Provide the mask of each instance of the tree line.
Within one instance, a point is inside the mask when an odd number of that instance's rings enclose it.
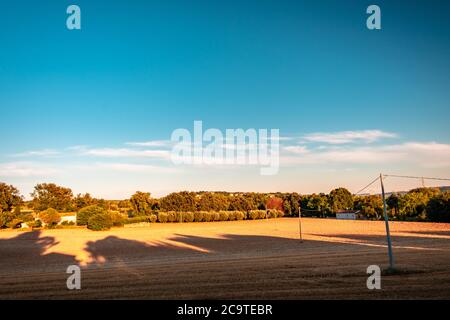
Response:
[[[301,210],[303,216],[330,217],[340,210],[356,210],[360,218],[378,220],[383,217],[383,203],[380,195],[368,195],[354,196],[346,188],[338,188],[333,190],[328,194],[322,193],[318,194],[302,195],[295,193],[213,192],[191,192],[185,191],[172,193],[158,199],[151,196],[149,192],[138,191],[128,199],[120,200],[107,200],[94,198],[88,193],[74,195],[71,189],[51,183],[37,184],[31,194],[32,200],[26,202],[16,187],[0,182],[0,228],[11,227],[22,222],[34,221],[35,215],[39,214],[50,223],[58,223],[58,213],[69,212],[79,212],[84,208],[94,206],[103,210],[120,214],[129,218],[145,217],[160,212],[218,212],[231,211],[248,213],[257,210],[277,210],[283,212],[283,216],[297,216]],[[450,191],[442,191],[437,188],[417,188],[405,193],[394,193],[389,195],[386,200],[389,218],[396,220],[450,222]]]

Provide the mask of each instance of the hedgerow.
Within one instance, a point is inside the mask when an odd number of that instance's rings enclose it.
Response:
[[[163,223],[197,222],[231,221],[252,220],[282,217],[285,215],[282,211],[274,209],[270,209],[268,210],[252,210],[247,213],[240,211],[207,211],[185,212],[180,212],[170,211],[168,212],[160,211],[155,214],[124,219],[123,224],[132,224],[144,222],[152,223],[156,222]]]

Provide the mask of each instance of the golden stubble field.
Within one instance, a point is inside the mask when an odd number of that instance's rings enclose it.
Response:
[[[391,299],[427,299],[450,298],[450,224],[391,222],[395,258],[401,274],[382,276],[382,290],[371,291],[366,288],[367,266],[375,264],[386,268],[388,263],[384,222],[360,221],[342,221],[331,219],[303,219],[304,242],[299,241],[297,219],[284,218],[269,220],[204,223],[162,224],[131,228],[120,228],[105,232],[93,232],[82,228],[25,232],[0,231],[0,299],[134,299]],[[66,267],[77,263],[82,269],[82,290],[69,291],[66,286]]]

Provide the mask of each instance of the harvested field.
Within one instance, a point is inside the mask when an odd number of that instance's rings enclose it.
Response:
[[[144,227],[114,229],[107,232],[94,232],[82,228],[25,232],[0,231],[0,299],[87,299],[128,299],[132,298],[155,299],[389,299],[427,299],[450,298],[450,224],[391,222],[395,259],[401,273],[382,277],[382,290],[367,290],[367,267],[374,264],[386,268],[388,263],[384,223],[368,221],[349,221],[326,219],[303,219],[304,242],[298,241],[298,220],[289,218],[269,220],[171,224],[152,224]],[[69,291],[66,287],[67,266],[78,263],[82,268],[82,290]]]

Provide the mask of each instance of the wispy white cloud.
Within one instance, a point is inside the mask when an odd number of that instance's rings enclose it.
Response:
[[[97,148],[95,149],[85,149],[81,150],[81,155],[93,156],[98,157],[121,158],[149,158],[170,159],[170,150],[138,150],[126,148]]]
[[[178,171],[178,169],[173,167],[165,166],[160,166],[143,164],[127,163],[97,163],[93,166],[96,170],[98,169],[112,171],[124,172],[137,173],[173,173]]]
[[[53,176],[60,173],[60,170],[52,166],[47,165],[38,163],[28,162],[11,162],[9,163],[0,163],[0,177],[46,177]]]
[[[450,145],[433,142],[408,142],[408,143],[367,147],[355,146],[344,146],[322,149],[307,149],[303,146],[297,146],[285,147],[284,149],[289,151],[281,156],[280,164],[285,165],[308,164],[331,164],[335,163],[350,164],[359,164],[366,165],[386,163],[414,164],[423,167],[445,167],[450,166]]]
[[[41,150],[35,150],[19,153],[11,155],[14,157],[49,157],[56,156],[62,154],[59,151],[51,149],[43,149]]]
[[[150,140],[152,141],[134,142],[127,142],[126,145],[138,147],[168,147],[172,145],[173,143],[169,140]]]
[[[389,132],[378,130],[364,130],[360,131],[346,131],[327,133],[323,132],[307,134],[308,135],[303,136],[303,139],[309,142],[316,142],[332,144],[345,144],[358,142],[362,142],[371,143],[379,140],[385,138],[393,138],[397,137],[397,134]]]
[[[287,151],[288,153],[297,154],[305,154],[310,152],[306,146],[290,145],[291,146],[285,146],[281,149]]]

